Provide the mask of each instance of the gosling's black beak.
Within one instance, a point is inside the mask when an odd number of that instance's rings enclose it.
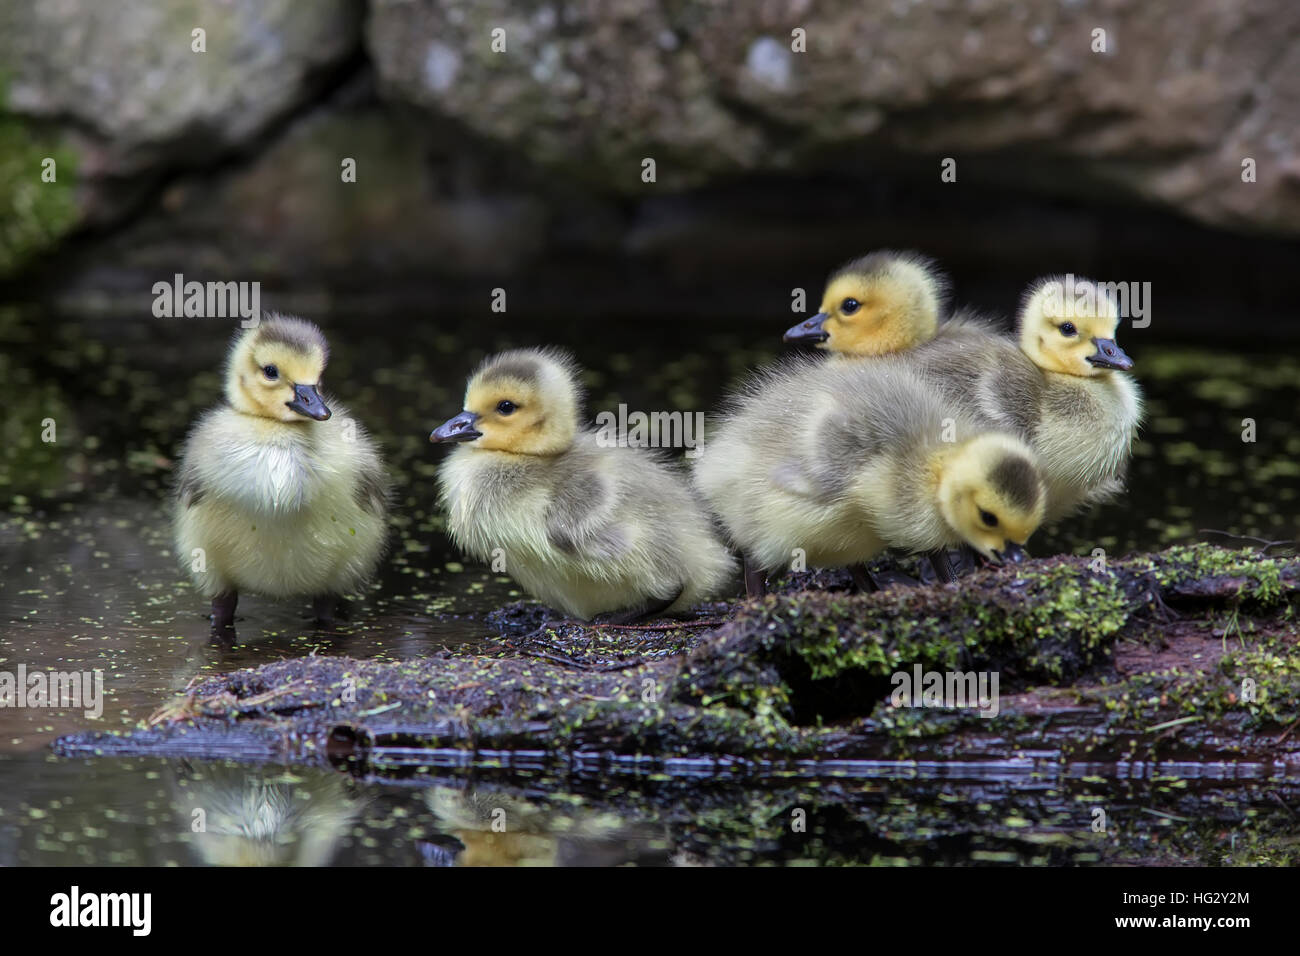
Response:
[[[297,384],[294,387],[295,398],[285,404],[291,409],[318,421],[323,421],[331,418],[331,412],[324,402],[315,385]]]
[[[1009,563],[1020,564],[1026,559],[1027,554],[1021,545],[1014,542],[1008,542],[1003,550],[993,550],[993,563],[1000,566]]]
[[[823,312],[815,315],[793,326],[785,332],[783,339],[785,343],[824,342],[829,338],[829,334],[823,329],[824,322],[829,318],[828,314]]]
[[[1093,342],[1097,349],[1096,353],[1087,357],[1087,361],[1096,367],[1120,370],[1130,370],[1133,366],[1133,361],[1117,344],[1114,340],[1108,339],[1094,338]]]
[[[1005,550],[1001,552],[1001,556],[1005,561],[1018,564],[1024,562],[1028,555],[1022,546],[1014,542],[1008,542]]]
[[[434,430],[430,435],[430,441],[434,443],[471,441],[480,437],[483,434],[473,427],[479,417],[475,412],[463,411]]]

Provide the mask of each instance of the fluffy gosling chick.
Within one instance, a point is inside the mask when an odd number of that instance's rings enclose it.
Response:
[[[206,413],[192,429],[181,454],[174,506],[174,536],[178,554],[201,593],[212,599],[214,627],[230,627],[241,590],[279,598],[314,597],[318,619],[328,622],[338,596],[356,589],[373,573],[383,551],[389,483],[380,456],[365,430],[339,405],[328,406],[319,389],[328,357],[328,344],[317,326],[297,318],[273,316],[235,337],[227,359],[225,404]]]
[[[978,413],[997,427],[1013,431],[1030,442],[1038,456],[1049,493],[1046,521],[1055,522],[1083,505],[1105,500],[1120,490],[1142,414],[1141,389],[1127,372],[1134,363],[1114,340],[1119,319],[1115,303],[1092,280],[1074,279],[1075,301],[1065,300],[1065,282],[1056,276],[1035,281],[1026,291],[1018,317],[1018,344],[976,323],[964,323],[907,356],[955,401]]]
[[[1046,494],[1031,450],[1014,435],[989,431],[951,406],[909,366],[892,358],[850,365],[829,365],[802,357],[756,377],[735,396],[723,421],[716,426],[693,471],[696,486],[722,522],[745,559],[747,589],[751,596],[762,593],[765,574],[788,565],[801,552],[808,566],[846,566],[868,561],[889,547],[928,552],[965,543],[995,562],[1022,557],[1022,546],[1041,521]]]
[[[625,619],[682,610],[717,593],[734,574],[735,564],[685,480],[672,468],[645,449],[601,446],[594,431],[580,427],[581,396],[577,366],[567,354],[551,350],[526,349],[503,352],[486,360],[469,380],[463,411],[432,432],[430,441],[459,443],[440,470],[439,485],[451,537],[458,547],[481,561],[503,556],[506,570],[530,595],[576,618],[589,619],[603,613],[622,612]]]
[[[872,356],[907,350],[934,337],[949,282],[932,261],[917,254],[881,251],[851,261],[832,274],[825,286],[819,312],[787,330],[783,339],[788,343],[812,342],[835,355]]]

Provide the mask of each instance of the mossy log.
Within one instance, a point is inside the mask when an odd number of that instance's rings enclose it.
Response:
[[[712,619],[638,628],[535,624],[536,605],[514,605],[494,618],[503,633],[500,654],[451,654],[387,663],[336,657],[301,657],[201,680],[126,734],[80,733],[55,743],[60,754],[145,754],[346,765],[360,772],[399,775],[445,766],[608,774],[612,772],[754,775],[833,770],[844,761],[878,761],[962,776],[1029,768],[1049,775],[1100,763],[1114,766],[1184,761],[1250,777],[1300,779],[1300,626],[1295,615],[1300,559],[1196,545],[1101,564],[1075,556],[1035,560],[1013,569],[983,570],[947,586],[893,587],[866,595],[843,590],[837,575],[796,575],[764,599],[717,607]],[[997,716],[983,717],[974,707],[895,706],[896,675],[923,672],[980,672],[998,677]]]

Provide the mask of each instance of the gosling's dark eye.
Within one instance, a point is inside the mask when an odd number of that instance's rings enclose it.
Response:
[[[856,312],[861,305],[856,299],[850,298],[845,298],[841,304],[840,310],[842,314],[850,315]]]
[[[516,404],[508,400],[502,400],[496,407],[497,412],[503,416],[512,414],[517,408]]]
[[[1070,322],[1064,322],[1059,328],[1060,332],[1067,337],[1073,337],[1077,335],[1077,330],[1074,324]]]
[[[271,364],[263,367],[262,371],[268,379],[273,380],[277,379],[279,374],[278,369],[275,365]]]
[[[985,525],[991,528],[998,526],[998,519],[996,515],[983,509],[979,509],[979,514],[980,518]]]

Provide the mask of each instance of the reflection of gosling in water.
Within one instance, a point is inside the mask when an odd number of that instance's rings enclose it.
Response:
[[[439,485],[450,534],[458,547],[484,562],[503,555],[506,569],[532,596],[572,616],[584,619],[611,612],[622,612],[625,619],[682,611],[718,592],[731,578],[735,564],[683,476],[645,448],[602,446],[595,431],[579,426],[581,398],[576,366],[570,356],[550,350],[524,349],[501,353],[486,360],[469,381],[463,411],[430,434],[431,442],[459,443],[439,470]]]
[[[576,842],[609,840],[625,828],[621,820],[610,814],[587,813],[577,817],[556,813],[521,798],[500,792],[437,787],[425,792],[425,802],[438,821],[439,828],[460,840],[465,849],[456,856],[456,864],[462,866],[544,866],[565,865],[568,845]]]
[[[363,428],[339,405],[328,406],[319,390],[329,346],[317,326],[299,319],[273,316],[235,338],[228,360],[224,404],[203,416],[187,438],[178,470],[174,524],[177,553],[200,591],[212,600],[214,627],[232,625],[239,592],[248,591],[278,598],[315,597],[317,618],[328,623],[339,595],[356,590],[373,573],[381,554],[385,536],[388,483],[379,453]]]
[[[202,860],[209,865],[259,866],[322,866],[330,863],[342,838],[348,833],[365,805],[350,791],[347,779],[337,773],[305,772],[301,780],[289,783],[283,770],[267,771],[238,765],[204,764],[196,768],[185,767],[178,776],[176,809],[187,821]]]

